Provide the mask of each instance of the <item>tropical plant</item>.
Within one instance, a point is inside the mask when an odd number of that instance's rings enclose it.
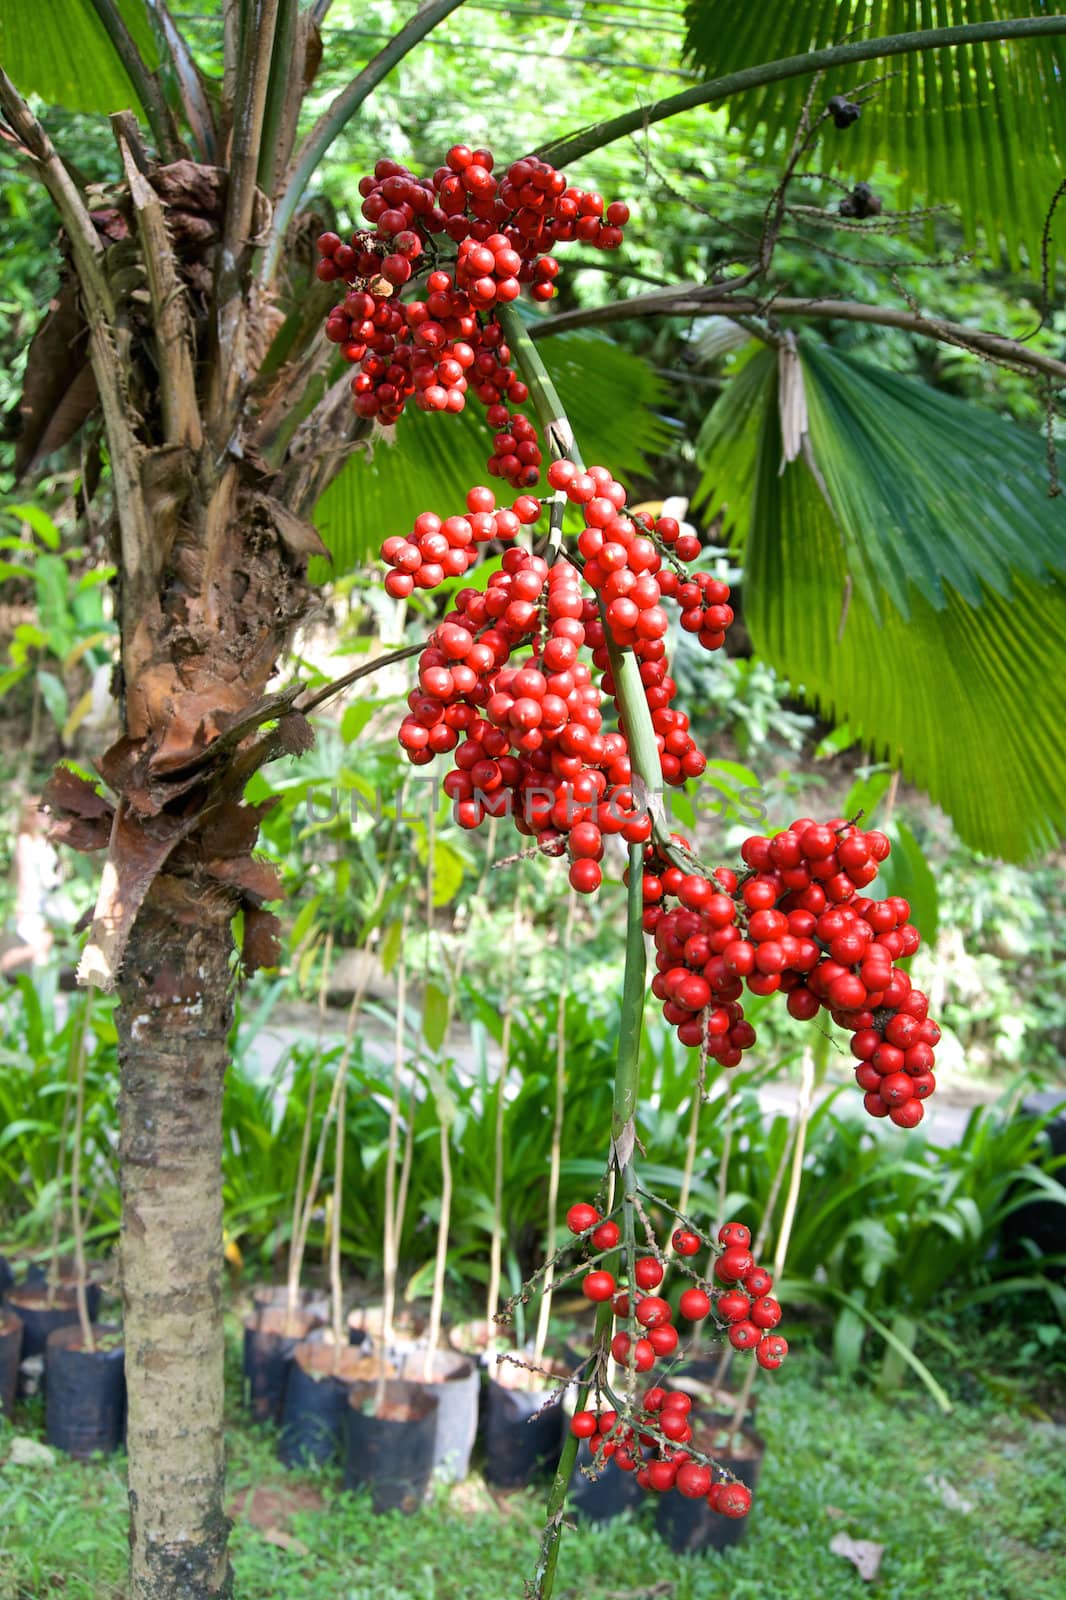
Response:
[[[340,237],[326,231],[317,268],[310,245],[321,224],[307,187],[337,138],[389,71],[458,7],[458,0],[429,0],[303,132],[301,112],[317,70],[324,5],[272,0],[224,5],[198,55],[156,0],[71,0],[60,35],[43,32],[27,0],[14,0],[0,24],[0,105],[7,120],[5,149],[44,185],[63,225],[67,266],[54,307],[30,350],[23,393],[36,430],[66,415],[65,439],[99,407],[104,420],[118,586],[122,738],[96,762],[114,802],[69,770],[54,778],[47,797],[71,843],[108,852],[80,981],[117,989],[125,1207],[138,1226],[126,1228],[123,1257],[130,1412],[131,1595],[138,1600],[230,1593],[222,1496],[222,1340],[216,1283],[223,1084],[230,1029],[234,915],[239,915],[244,967],[276,964],[278,875],[252,854],[267,802],[247,803],[248,781],[271,762],[306,751],[313,737],[306,716],[342,687],[369,676],[370,663],[310,693],[300,681],[273,692],[270,682],[311,602],[307,564],[327,557],[314,512],[343,560],[369,547],[365,527],[397,512],[395,490],[370,498],[371,476],[346,468],[371,430],[353,421],[348,376],[319,333],[343,267]],[[825,67],[923,50],[1066,33],[1064,17],[1001,18],[893,39],[867,37],[694,87],[555,140],[543,152],[553,162],[571,161],[681,112]],[[663,436],[639,400],[655,390],[598,340],[571,341],[565,314],[536,327],[567,339],[555,368],[583,364],[574,410],[594,440],[603,416],[615,465]],[[630,1250],[644,976],[640,840],[631,840],[625,978],[610,1121],[612,1158],[623,1179]],[[110,185],[91,194],[26,103],[27,93],[99,113],[130,102],[141,115],[112,115],[117,154]],[[581,460],[561,399],[517,309],[504,306],[498,324],[528,385],[553,465]],[[608,640],[613,687],[636,782],[656,793],[661,763],[636,655]],[[727,285],[731,315],[763,311],[789,182],[806,146],[805,126],[771,194],[753,265]],[[1061,814],[1046,768],[1037,766],[1008,813],[1029,845]],[[919,321],[920,330],[1061,379],[1061,363],[1022,344]],[[573,1440],[556,1481],[534,1593],[551,1595]],[[877,617],[880,595],[860,581],[870,573],[899,608],[891,563],[858,545],[868,564],[855,572],[856,601]],[[795,352],[771,329],[789,378],[785,455],[803,449]],[[986,577],[968,563],[963,603],[1007,580],[1002,562]],[[1015,580],[1034,603],[1048,563],[1040,551]],[[901,741],[889,704],[884,728],[847,713],[868,739]],[[394,420],[389,377],[359,410]],[[593,888],[600,869],[586,856],[570,870],[575,887]],[[380,268],[391,283],[410,275],[409,257],[383,257]],[[1029,71],[1023,88],[1051,99],[1058,79]],[[341,482],[363,497],[347,522],[338,508]],[[474,195],[485,164],[454,156]],[[967,827],[986,820],[944,784]],[[346,310],[328,324],[356,349]],[[956,550],[930,571],[957,580]],[[604,418],[605,395],[625,394],[624,410]],[[391,574],[387,593],[401,600],[411,581]],[[660,820],[657,843],[680,860]],[[80,406],[66,407],[76,366]],[[1031,754],[1019,735],[1010,754]]]

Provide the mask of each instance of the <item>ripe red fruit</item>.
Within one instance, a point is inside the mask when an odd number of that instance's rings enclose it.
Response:
[[[702,1242],[698,1234],[683,1228],[679,1228],[673,1233],[671,1242],[674,1250],[680,1256],[689,1257],[697,1254],[701,1247]]]
[[[679,1337],[675,1328],[669,1324],[663,1324],[648,1331],[648,1340],[657,1356],[665,1357],[673,1353],[678,1345]]]
[[[595,1228],[591,1236],[591,1243],[596,1250],[607,1250],[612,1249],[618,1244],[620,1237],[620,1230],[615,1222],[609,1220],[601,1223]]]
[[[582,1291],[589,1300],[595,1302],[603,1302],[609,1300],[614,1293],[616,1286],[614,1277],[611,1273],[604,1271],[595,1271],[586,1275],[582,1282]]]
[[[702,1289],[693,1287],[684,1291],[680,1297],[679,1306],[680,1312],[687,1320],[694,1321],[702,1320],[709,1313],[711,1306],[711,1299]]]
[[[684,1413],[680,1409],[674,1408],[668,1409],[664,1408],[660,1415],[659,1430],[667,1438],[674,1442],[681,1442],[691,1437],[691,1428]]]
[[[729,1284],[740,1280],[754,1265],[751,1255],[746,1247],[739,1244],[729,1244],[715,1263],[715,1276],[721,1282]]]
[[[760,1330],[751,1320],[744,1320],[733,1325],[729,1330],[728,1337],[734,1348],[741,1351],[753,1348],[758,1344],[761,1336]]]
[[[633,1346],[633,1364],[637,1372],[649,1371],[655,1364],[656,1354],[655,1349],[648,1339],[639,1338]],[[628,1332],[620,1331],[614,1335],[611,1346],[612,1356],[620,1365],[629,1365],[631,1342]]]
[[[602,873],[598,863],[589,859],[583,858],[573,862],[569,871],[569,880],[572,887],[579,893],[592,894],[599,888],[602,881]]]
[[[891,1107],[897,1107],[914,1098],[914,1084],[912,1078],[905,1072],[896,1072],[882,1077],[878,1087],[881,1098]]]
[[[653,1414],[661,1410],[666,1398],[666,1391],[659,1386],[654,1386],[645,1391],[643,1398],[643,1409],[647,1412]]]
[[[647,1295],[638,1302],[635,1313],[637,1321],[646,1328],[655,1328],[672,1321],[672,1309],[666,1299],[653,1295]]]
[[[666,1394],[662,1410],[667,1411],[674,1411],[686,1416],[692,1410],[692,1400],[690,1396],[682,1391],[671,1391]]]
[[[724,1483],[716,1486],[716,1492],[711,1507],[720,1514],[733,1519],[743,1518],[749,1513],[752,1501],[751,1491],[742,1483]]]
[[[567,1226],[573,1234],[580,1234],[599,1223],[600,1215],[594,1207],[586,1203],[579,1203],[570,1207],[566,1216]]]
[[[781,1307],[777,1300],[769,1296],[762,1296],[753,1302],[750,1314],[751,1321],[759,1328],[768,1330],[777,1326],[781,1319],[782,1313]]]
[[[739,1322],[747,1318],[750,1310],[751,1302],[748,1296],[735,1289],[724,1292],[718,1297],[716,1308],[717,1314],[728,1322]]]
[[[648,1478],[650,1487],[657,1492],[664,1493],[674,1488],[679,1468],[673,1462],[656,1460],[649,1463],[647,1470]]]
[[[788,1353],[789,1348],[787,1342],[783,1337],[776,1335],[766,1335],[760,1341],[756,1349],[756,1359],[760,1366],[767,1370],[775,1370],[779,1368]]]
[[[595,1414],[587,1410],[575,1412],[571,1420],[570,1430],[573,1435],[581,1439],[592,1437],[598,1430],[598,1420]]]
[[[742,1278],[743,1287],[754,1297],[759,1297],[768,1294],[773,1285],[772,1276],[763,1267],[755,1266]]]
[[[734,1246],[749,1247],[751,1240],[750,1230],[744,1225],[734,1222],[728,1222],[721,1226],[718,1233],[718,1242],[726,1246]]]
[[[892,1121],[895,1125],[907,1129],[911,1129],[917,1126],[922,1120],[924,1116],[924,1105],[921,1099],[915,1097],[901,1104],[896,1105],[891,1108],[889,1114]]]
[[[656,1288],[662,1281],[664,1275],[662,1266],[656,1258],[648,1256],[640,1258],[636,1261],[634,1269],[634,1278],[638,1287],[646,1291]]]
[[[712,1481],[711,1468],[692,1462],[686,1462],[677,1470],[676,1487],[684,1497],[696,1499],[702,1498],[709,1492]]]

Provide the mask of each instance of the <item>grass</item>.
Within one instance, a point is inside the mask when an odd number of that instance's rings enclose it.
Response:
[[[815,1353],[802,1355],[762,1389],[759,1424],[769,1446],[745,1544],[724,1555],[673,1556],[656,1536],[647,1514],[567,1533],[556,1590],[561,1600],[766,1600],[856,1600],[861,1595],[893,1600],[948,1594],[955,1600],[1059,1600],[1066,1545],[1061,1509],[1066,1500],[1066,1429],[1027,1414],[1024,1406],[976,1393],[944,1418],[916,1389],[885,1397],[862,1385],[842,1383]],[[236,1503],[232,1549],[239,1600],[520,1600],[535,1557],[543,1501],[533,1491],[493,1498],[477,1476],[450,1490],[441,1489],[415,1518],[372,1516],[367,1499],[340,1490],[337,1473],[286,1474],[276,1465],[271,1438],[246,1426],[234,1409],[230,1430],[230,1489]],[[125,1490],[122,1458],[82,1466],[62,1459],[50,1468],[0,1464],[0,1600],[122,1600],[125,1557]],[[838,1532],[885,1545],[880,1578],[869,1585],[828,1544]],[[20,1432],[40,1436],[40,1411],[27,1408],[19,1418]]]

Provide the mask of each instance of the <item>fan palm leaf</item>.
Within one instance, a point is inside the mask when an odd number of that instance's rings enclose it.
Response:
[[[834,160],[850,178],[866,179],[880,160],[901,176],[910,196],[958,205],[968,242],[975,242],[979,227],[1008,260],[1017,262],[1023,244],[1031,262],[1035,259],[1046,214],[1066,167],[1066,38],[1054,37],[919,51],[892,60],[889,77],[873,91],[877,97],[852,127],[837,131],[829,121],[816,158],[823,167]],[[873,38],[919,30],[1028,16],[1043,9],[1026,0],[780,0],[771,5],[740,7],[732,0],[688,0],[686,50],[703,71],[713,76],[839,43],[852,36]],[[811,80],[799,78],[752,90],[730,103],[731,120],[749,139],[779,147],[791,142]],[[816,106],[877,76],[875,62],[865,74],[850,67],[827,72]]]
[[[110,113],[137,104],[135,90],[90,0],[63,0],[60,15],[50,15],[38,0],[4,0],[0,7],[0,63],[22,93],[36,94],[49,103],[80,112]],[[117,7],[148,69],[157,66],[159,55],[145,0],[116,0]]]
[[[745,618],[756,648],[830,719],[847,723],[875,754],[893,762],[951,815],[963,839],[980,850],[1018,860],[1051,846],[1066,822],[1066,767],[1062,751],[1059,682],[1066,655],[1066,608],[1062,576],[1066,561],[1066,508],[1047,494],[1042,442],[1035,434],[971,405],[812,343],[800,345],[810,422],[808,454],[784,466],[777,408],[778,360],[773,350],[756,356],[711,412],[700,439],[703,502],[712,510],[725,506],[736,544],[743,546]]]

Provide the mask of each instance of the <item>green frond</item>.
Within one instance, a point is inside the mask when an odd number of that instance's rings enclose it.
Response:
[[[891,59],[859,121],[843,131],[827,121],[814,158],[822,169],[833,163],[847,179],[868,179],[879,160],[903,177],[910,197],[957,205],[969,244],[983,227],[992,249],[1016,263],[1023,245],[1031,263],[1037,261],[1043,222],[1066,165],[1066,36],[917,52]],[[771,5],[739,6],[735,0],[688,0],[686,53],[709,77],[843,42],[851,36],[873,37],[1033,15],[1045,9],[1029,0],[838,0],[777,0]],[[805,77],[766,86],[737,97],[729,107],[732,122],[749,138],[779,149],[791,142],[811,81]],[[830,70],[819,87],[814,108],[820,112],[831,95],[850,92],[882,75],[873,60],[860,68]]]
[[[20,91],[69,110],[90,113],[110,113],[131,107],[139,108],[134,89],[90,0],[62,0],[60,16],[51,14],[36,0],[2,0],[0,7],[0,63]],[[118,9],[147,67],[154,68],[160,58],[145,0],[117,0]]]
[[[386,535],[408,531],[415,517],[426,508],[447,514],[462,510],[469,487],[488,481],[485,462],[491,451],[491,434],[480,406],[474,401],[459,415],[429,415],[412,407],[397,423],[394,445],[378,440],[371,451],[359,448],[317,503],[313,520],[333,556],[333,567],[316,562],[311,575],[315,581],[349,571],[372,558]],[[579,332],[554,337],[541,348],[588,461],[609,461],[619,474],[641,470],[643,455],[664,447],[670,429],[654,411],[665,395],[660,381],[644,361],[604,337]],[[502,504],[510,491],[503,484],[499,497]]]
[[[1047,496],[1041,440],[980,409],[819,348],[801,347],[811,424],[811,454],[823,484],[803,458],[782,469],[776,359],[772,352],[750,364],[761,379],[761,406],[754,375],[735,403],[727,389],[701,436],[704,498],[714,506],[749,487],[748,503],[730,502],[727,517],[744,549],[744,615],[756,648],[834,722],[846,722],[874,755],[895,764],[950,814],[963,838],[977,849],[1017,860],[1050,847],[1066,824],[1066,770],[1060,736],[1060,677],[1066,654],[1066,597],[1059,574],[1066,563],[1066,507]]]

